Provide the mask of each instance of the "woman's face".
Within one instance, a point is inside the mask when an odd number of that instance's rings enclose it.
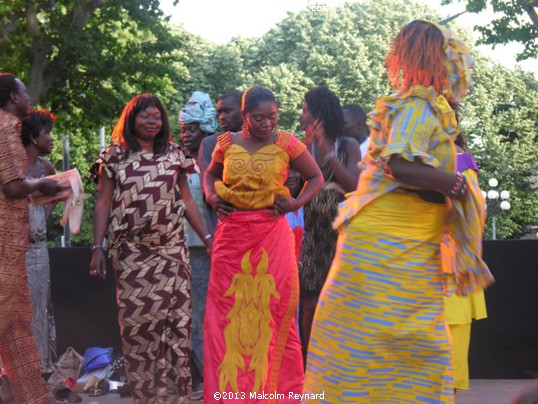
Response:
[[[308,109],[308,106],[306,102],[304,102],[302,108],[302,114],[299,119],[301,129],[305,131],[314,123],[316,119],[313,117]]]
[[[48,155],[52,152],[54,142],[51,135],[51,131],[46,128],[42,128],[38,136],[33,139],[35,145],[40,153]]]
[[[276,128],[278,120],[278,112],[276,103],[268,101],[262,103],[244,115],[245,117],[250,135],[254,136],[259,139],[266,139],[271,136]]]
[[[200,147],[201,142],[206,135],[200,128],[198,123],[191,123],[187,124],[180,124],[180,135],[183,145],[188,149],[191,154],[196,154]]]
[[[143,140],[154,140],[159,133],[163,125],[162,118],[160,110],[156,107],[148,107],[137,114],[135,118],[134,130],[137,137]]]

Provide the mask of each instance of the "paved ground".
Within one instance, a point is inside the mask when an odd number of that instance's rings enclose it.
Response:
[[[456,404],[511,404],[514,399],[522,392],[537,384],[537,380],[471,380],[469,391],[458,393],[456,400]],[[118,395],[110,393],[108,395],[94,398],[83,395],[83,404],[123,404],[132,403],[131,399],[127,398],[120,399]],[[192,401],[192,404],[202,404],[202,401]]]
[[[510,404],[521,393],[533,387],[538,385],[536,380],[471,380],[470,387],[468,391],[458,393],[456,400],[456,404]]]

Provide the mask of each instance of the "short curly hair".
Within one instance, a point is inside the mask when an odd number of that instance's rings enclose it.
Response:
[[[31,143],[33,139],[38,137],[42,129],[46,129],[47,131],[51,131],[53,127],[54,123],[56,119],[56,115],[46,110],[34,110],[29,113],[22,121],[21,136],[22,142],[25,147]]]

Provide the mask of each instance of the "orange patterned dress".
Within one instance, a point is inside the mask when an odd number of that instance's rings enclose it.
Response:
[[[284,184],[289,172],[290,162],[299,157],[307,148],[291,134],[280,131],[273,144],[265,146],[252,155],[241,146],[233,143],[230,132],[220,135],[212,160],[224,165],[223,180],[214,184],[218,195],[239,209],[227,217],[219,220],[214,241],[204,329],[204,403],[215,403],[229,399],[243,403],[270,402],[299,402],[289,398],[289,393],[302,393],[304,378],[301,348],[296,325],[296,315],[299,293],[298,277],[293,234],[284,215],[275,218],[270,208],[276,195],[290,196]]]
[[[20,135],[21,121],[16,117],[0,108],[0,306],[2,313],[0,324],[0,356],[4,362],[16,403],[49,403],[49,395],[47,387],[40,373],[40,364],[38,347],[31,331],[32,307],[28,291],[25,255],[29,245],[28,202],[27,198],[17,199],[8,198],[3,192],[1,187],[15,180],[25,180],[27,173],[26,152],[23,147]]]

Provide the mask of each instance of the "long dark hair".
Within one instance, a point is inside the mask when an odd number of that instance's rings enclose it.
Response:
[[[142,111],[150,107],[154,107],[158,108],[161,114],[162,126],[160,131],[154,140],[154,153],[159,154],[165,153],[168,149],[170,137],[170,128],[167,111],[158,97],[152,94],[146,93],[136,96],[125,106],[115,127],[112,134],[112,139],[113,143],[118,144],[127,150],[132,151],[139,151],[140,147],[135,137],[135,133],[134,129],[136,116]]]
[[[322,122],[326,135],[333,141],[342,136],[343,132],[344,121],[341,104],[339,98],[325,86],[321,86],[309,90],[305,95],[305,100],[308,110],[313,117],[320,120]]]

